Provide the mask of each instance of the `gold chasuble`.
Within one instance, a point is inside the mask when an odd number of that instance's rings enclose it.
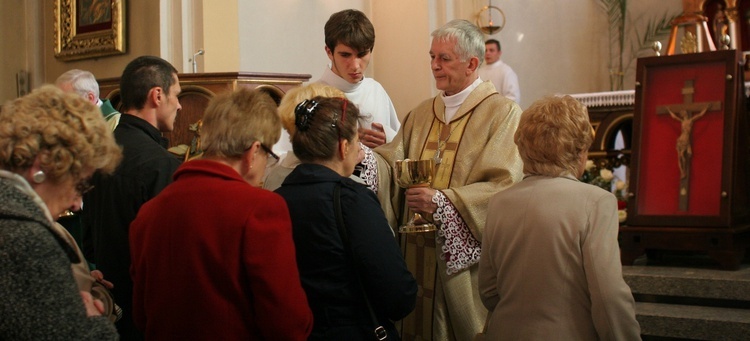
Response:
[[[378,193],[383,208],[392,226],[396,228],[407,220],[403,191],[392,179],[392,168],[396,160],[409,159],[433,159],[437,162],[432,188],[440,190],[455,208],[460,218],[468,227],[472,236],[480,242],[485,223],[487,204],[491,196],[522,179],[522,162],[512,139],[522,112],[516,103],[498,94],[490,82],[482,82],[461,105],[451,122],[445,122],[445,105],[440,96],[425,101],[406,116],[401,129],[392,142],[376,149],[379,182]],[[435,232],[400,234],[400,241],[408,267],[419,284],[415,311],[404,319],[401,326],[402,338],[406,340],[471,340],[483,328],[487,312],[480,300],[477,283],[477,263],[449,275],[442,243]]]

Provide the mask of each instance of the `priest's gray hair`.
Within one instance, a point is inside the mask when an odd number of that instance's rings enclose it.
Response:
[[[457,19],[449,22],[432,32],[431,36],[436,39],[445,41],[455,39],[456,41],[455,52],[462,61],[466,61],[473,57],[477,57],[479,61],[478,67],[484,62],[485,48],[484,36],[477,26],[466,20],[461,19]]]
[[[593,140],[593,132],[586,107],[578,101],[570,96],[566,95],[561,97],[549,96],[536,101],[522,113],[519,124],[514,136],[514,140],[524,165],[524,174],[541,175],[554,177],[569,174],[579,178],[583,169],[582,157],[588,150]]]
[[[66,84],[69,84],[75,92],[82,97],[86,98],[89,92],[93,93],[98,100],[100,94],[99,90],[99,86],[94,75],[88,71],[77,69],[72,69],[60,75],[54,83],[59,87]]]

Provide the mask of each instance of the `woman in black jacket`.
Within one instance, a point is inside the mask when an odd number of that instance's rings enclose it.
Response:
[[[297,131],[292,140],[294,152],[303,163],[295,168],[276,192],[284,197],[289,207],[301,280],[314,316],[314,325],[310,340],[374,340],[373,330],[377,327],[370,316],[365,296],[371,305],[378,324],[387,331],[389,340],[399,340],[393,321],[402,319],[414,309],[417,287],[414,277],[407,269],[400,250],[374,193],[349,178],[360,158],[360,146],[357,133],[357,121],[360,115],[355,105],[343,98],[316,97],[299,104],[295,110]],[[338,230],[335,201],[338,186],[344,235]]]

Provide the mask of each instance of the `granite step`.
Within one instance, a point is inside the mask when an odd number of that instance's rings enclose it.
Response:
[[[750,302],[750,267],[743,265],[740,270],[731,271],[697,268],[689,268],[654,266],[623,266],[623,277],[634,294],[655,295],[663,296],[744,301]]]
[[[671,304],[636,302],[637,319],[640,324],[644,340],[655,337],[695,340],[750,340],[750,310],[742,309],[690,306]]]
[[[750,265],[743,263],[738,271],[718,270],[715,265],[700,257],[690,256],[684,257],[661,258],[658,262],[647,262],[645,258],[630,266],[623,266],[623,277],[631,289],[636,301],[636,317],[640,324],[644,340],[750,340]]]

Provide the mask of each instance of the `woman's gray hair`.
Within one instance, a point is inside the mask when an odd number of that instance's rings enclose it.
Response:
[[[484,62],[485,50],[484,36],[478,27],[466,20],[461,19],[457,19],[449,22],[432,32],[431,37],[442,41],[456,39],[455,52],[463,62],[473,57],[477,57],[479,61],[478,67]]]

